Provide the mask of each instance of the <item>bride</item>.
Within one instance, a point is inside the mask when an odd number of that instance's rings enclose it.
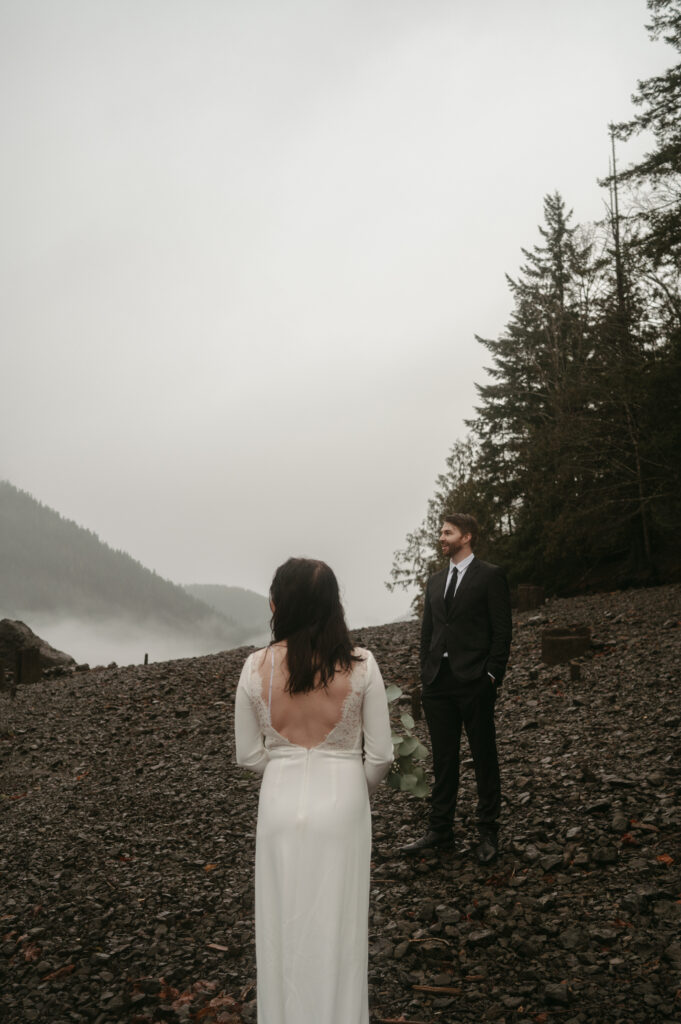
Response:
[[[271,587],[273,643],[247,658],[237,688],[235,714],[236,754],[238,764],[262,774],[256,838],[255,900],[258,1024],[368,1024],[368,919],[371,830],[369,797],[389,770],[393,758],[387,700],[379,669],[370,651],[352,647],[334,574],[324,562],[293,557],[277,569]]]

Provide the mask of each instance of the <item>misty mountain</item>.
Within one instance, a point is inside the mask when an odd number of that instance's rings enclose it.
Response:
[[[81,627],[104,626],[109,642],[115,636],[124,639],[129,628],[135,632],[136,651],[141,648],[148,635],[157,645],[161,636],[173,642],[166,656],[180,656],[226,649],[246,642],[249,630],[191,594],[182,587],[162,578],[125,553],[111,548],[90,531],[63,517],[6,481],[0,481],[0,616],[24,620],[30,625],[47,622],[77,624]],[[54,630],[46,639],[55,642]]]
[[[214,584],[191,584],[184,587],[191,595],[208,605],[235,623],[256,642],[256,638],[261,638],[262,642],[267,642],[270,636],[269,623],[271,615],[268,599],[262,595],[244,588]]]

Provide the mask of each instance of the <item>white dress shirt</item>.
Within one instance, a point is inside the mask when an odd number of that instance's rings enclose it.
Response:
[[[450,561],[449,571],[447,577],[445,589],[445,594],[449,585],[454,568],[458,570],[458,573],[455,590],[455,594],[459,586],[466,570],[476,556],[472,553],[457,564],[452,561]]]

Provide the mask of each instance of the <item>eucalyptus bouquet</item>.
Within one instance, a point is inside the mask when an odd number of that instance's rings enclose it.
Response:
[[[394,789],[408,792],[421,799],[428,795],[429,789],[424,767],[413,762],[423,760],[429,752],[413,733],[415,723],[411,714],[402,711],[399,718],[406,733],[402,734],[393,731],[391,736],[395,760],[387,779],[388,784]],[[386,688],[386,695],[389,703],[394,703],[402,696],[403,690],[395,684],[389,684]]]

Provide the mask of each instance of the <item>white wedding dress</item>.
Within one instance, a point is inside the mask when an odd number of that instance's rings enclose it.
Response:
[[[368,918],[371,835],[369,796],[386,774],[393,759],[390,726],[384,685],[373,655],[364,649],[354,649],[361,659],[350,672],[336,675],[326,690],[291,696],[285,692],[286,675],[285,648],[275,647],[253,653],[245,663],[236,693],[235,724],[237,762],[262,775],[256,838],[255,895],[258,1024],[368,1024]]]

